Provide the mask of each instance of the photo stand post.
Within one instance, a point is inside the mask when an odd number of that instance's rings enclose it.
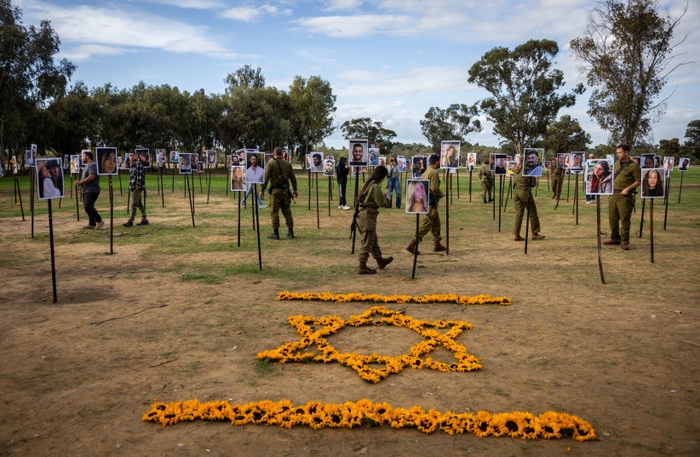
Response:
[[[198,173],[200,186],[200,194],[203,194],[203,186],[202,177],[202,173]]]
[[[529,220],[530,210],[529,205],[532,198],[531,186],[528,191],[528,196],[525,215],[526,219],[525,233],[524,250],[524,254],[527,254],[528,247],[529,233]]]
[[[74,178],[73,174],[69,174],[69,180],[70,196],[68,197],[72,198],[73,196],[73,188]]]
[[[212,165],[207,164],[208,173],[207,180],[207,199],[206,204],[208,204],[210,199],[211,182],[212,176],[213,167],[210,166]]]
[[[311,189],[312,181],[311,176],[312,176],[310,167],[308,170],[307,187],[309,188],[308,199],[308,206],[307,210],[310,211],[311,207]]]
[[[237,196],[237,201],[236,205],[238,213],[237,218],[237,246],[240,247],[241,245],[241,208],[240,204],[241,200],[241,192],[236,192]]]
[[[333,185],[331,176],[328,176],[328,196],[327,200],[328,206],[328,215],[330,218],[331,214],[331,197],[332,185]]]
[[[472,200],[472,182],[473,170],[469,170],[469,202],[473,201]]]
[[[679,188],[678,202],[677,203],[681,204],[681,198],[683,182],[684,174],[685,174],[682,170],[681,172],[681,176]]]
[[[600,195],[596,195],[596,202],[597,224],[597,239],[598,261],[599,271],[602,284],[606,284],[603,270],[602,257],[602,246],[601,223],[600,198]]]
[[[452,174],[450,169],[446,169],[446,176],[447,184],[446,189],[449,196],[449,203],[452,204],[453,202],[453,191],[453,185]]]
[[[667,228],[667,223],[668,209],[670,197],[670,183],[671,179],[669,174],[669,176],[666,180],[666,185],[664,201],[664,208],[665,206],[664,215],[664,224],[663,229],[666,230]]]
[[[577,172],[575,179],[574,193],[573,202],[572,215],[575,215],[575,225],[578,225],[579,215],[579,175]]]
[[[174,189],[175,175],[175,171],[176,167],[174,165],[172,168],[172,186],[171,193],[174,193]]]
[[[446,216],[445,225],[445,235],[446,243],[445,247],[446,247],[445,255],[449,255],[449,248],[450,244],[449,243],[450,239],[449,234],[450,230],[449,229],[449,223],[450,219],[449,214],[449,210],[451,202],[449,198],[445,198],[445,204],[446,208],[445,212]],[[451,197],[451,191],[447,196]],[[451,182],[451,176],[450,179]]]
[[[504,188],[504,182],[503,175],[499,175],[499,186],[498,201],[499,201],[498,205],[499,209],[498,214],[498,230],[499,234],[501,232],[502,212],[502,208]]]
[[[494,198],[493,197],[492,208],[492,217],[495,222],[496,219],[496,200],[498,199]],[[497,192],[495,180],[494,178],[494,182],[492,188],[492,196],[496,197],[496,190]]]
[[[114,219],[114,203],[113,186],[112,175],[108,175],[108,187],[110,206],[110,248],[109,252],[104,253],[107,255],[112,255],[116,254],[113,249],[113,243],[114,235],[113,237]]]
[[[570,200],[570,189],[571,175],[570,170],[569,173],[567,175],[567,196],[566,201],[567,203],[572,200]]]
[[[639,230],[636,233],[636,234],[638,238],[642,238],[643,234],[643,230],[644,220],[645,214],[646,198],[642,198],[642,208],[641,213]]]
[[[15,199],[16,197],[15,204],[16,206],[19,205],[21,210],[22,220],[23,221],[25,221],[24,209],[23,206],[21,192],[19,178],[18,174],[14,176],[15,180]],[[19,199],[19,203],[17,203],[17,196]]]
[[[654,198],[650,199],[649,212],[649,225],[650,247],[650,260],[653,265],[654,262],[654,243],[653,220],[653,208]]]
[[[195,215],[194,200],[194,196],[190,185],[189,174],[184,174],[185,180],[185,189],[190,207],[191,211],[192,226],[195,228]]]
[[[418,254],[419,250],[418,251],[420,241],[419,240],[419,232],[420,218],[420,214],[416,214],[416,223],[415,234],[416,240],[414,253],[413,257],[413,261],[412,274],[411,279],[415,279],[417,263]]]
[[[52,206],[52,201],[50,198],[48,201],[48,213],[49,227],[50,249],[52,280],[53,299],[53,303],[57,303],[56,271],[55,264],[54,234],[53,229]]]
[[[118,176],[120,188],[120,195],[123,195],[122,183],[121,178],[121,171],[118,167],[117,170]]]
[[[320,229],[320,218],[319,193],[318,178],[318,174],[320,173],[314,173],[315,180],[316,206],[317,230],[318,229]]]
[[[60,210],[60,207],[61,209],[62,203],[63,198],[61,198],[60,197],[59,202],[58,206]]]
[[[164,201],[164,187],[163,176],[162,171],[163,173],[163,167],[159,167],[159,178],[160,176],[159,183],[159,192],[161,196],[162,206],[163,210],[165,208]]]
[[[458,201],[460,197],[460,191],[459,172],[459,168],[457,168],[455,172],[456,178],[457,197]]]
[[[35,180],[34,178],[35,174],[34,170],[34,166],[32,165],[29,170],[30,172],[30,202],[31,224],[31,238],[34,238],[34,184]]]
[[[255,219],[254,223],[256,227],[257,239],[258,250],[259,270],[262,271],[262,266],[261,243],[260,235],[259,216],[259,207],[258,202],[259,194],[257,190],[257,184],[253,184],[254,188],[253,189],[254,194],[255,194],[253,199],[254,201],[253,211]]]

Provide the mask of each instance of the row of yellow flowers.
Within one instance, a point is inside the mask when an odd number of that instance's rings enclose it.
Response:
[[[377,383],[391,374],[400,373],[407,367],[418,369],[425,368],[443,372],[467,372],[482,368],[480,359],[468,353],[466,348],[454,340],[466,329],[472,329],[472,324],[467,321],[441,320],[432,321],[418,320],[382,306],[375,306],[358,315],[352,315],[346,320],[338,316],[323,316],[319,318],[300,315],[288,317],[288,321],[300,336],[300,340],[286,343],[276,349],[263,351],[257,354],[257,359],[282,363],[291,362],[335,362],[349,367],[356,371],[363,380]],[[379,355],[375,353],[371,355],[363,355],[355,353],[341,353],[332,346],[326,338],[347,326],[358,327],[368,325],[390,325],[409,328],[426,338],[410,347],[409,353],[396,356]],[[455,362],[449,364],[432,359],[428,354],[440,346],[454,353]],[[369,364],[382,364],[384,368],[373,368]],[[444,334],[436,330],[450,327]],[[307,351],[311,346],[315,346],[315,350]]]
[[[495,437],[506,436],[524,439],[549,439],[567,437],[580,441],[595,440],[596,434],[590,423],[576,416],[565,413],[548,411],[538,416],[530,413],[517,411],[492,414],[484,410],[475,414],[469,413],[441,412],[431,409],[426,411],[417,406],[408,409],[394,408],[386,403],[374,403],[367,399],[339,404],[310,401],[304,406],[295,406],[287,399],[276,402],[265,400],[239,405],[231,404],[227,401],[214,401],[202,403],[195,399],[190,401],[152,404],[151,409],[143,414],[143,421],[153,421],[165,426],[193,420],[229,421],[234,425],[263,424],[290,428],[296,425],[305,425],[314,429],[331,428],[353,428],[361,425],[370,426],[388,425],[394,428],[415,428],[427,434],[440,430],[451,435],[455,434],[470,433],[480,437]]]
[[[498,296],[494,297],[482,294],[474,296],[462,296],[454,294],[439,294],[418,296],[404,295],[393,295],[389,296],[376,294],[348,293],[349,294],[335,294],[327,292],[312,292],[298,293],[286,291],[281,291],[276,298],[279,300],[312,300],[343,303],[344,302],[399,303],[453,303],[461,305],[472,305],[491,304],[507,306],[512,304],[512,299],[504,296]]]

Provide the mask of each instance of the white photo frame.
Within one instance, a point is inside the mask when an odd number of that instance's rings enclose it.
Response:
[[[430,180],[416,179],[409,178],[406,182],[406,195],[404,208],[406,214],[428,214],[429,210],[429,196]]]

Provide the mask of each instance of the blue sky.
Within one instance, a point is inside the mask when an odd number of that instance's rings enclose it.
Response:
[[[533,38],[557,40],[560,50],[555,65],[564,71],[567,91],[584,80],[577,63],[568,50],[568,41],[583,34],[587,21],[587,13],[596,3],[591,0],[389,0],[367,1],[356,0],[298,1],[141,0],[85,1],[61,0],[13,0],[23,11],[24,24],[37,24],[42,19],[49,19],[62,40],[60,57],[66,57],[78,66],[72,82],[81,80],[91,89],[109,82],[119,88],[129,88],[141,81],[149,85],[168,84],[190,92],[204,88],[206,93],[224,93],[226,75],[247,64],[261,68],[267,84],[286,91],[296,75],[307,77],[317,75],[328,81],[337,97],[336,125],[353,118],[370,117],[398,133],[395,141],[427,143],[418,123],[432,105],[445,108],[452,103],[471,104],[489,95],[467,81],[469,68],[487,51],[497,46],[512,48]],[[700,118],[700,36],[695,32],[677,50],[681,60],[696,61],[673,72],[663,94],[670,97],[665,116],[654,127],[654,141],[676,137],[683,139],[688,121]],[[588,97],[585,93],[574,107],[559,112],[573,116],[592,137],[594,145],[607,142],[607,135],[586,114]],[[680,39],[700,23],[700,5],[693,1],[675,36]],[[484,120],[485,130],[468,138],[469,142],[497,146],[501,138],[492,134],[492,124]],[[685,0],[660,0],[676,16],[686,4]],[[325,140],[328,146],[340,147],[346,143],[338,130]]]

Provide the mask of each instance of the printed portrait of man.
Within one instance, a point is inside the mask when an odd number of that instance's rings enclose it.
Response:
[[[333,160],[331,159],[326,159],[324,163],[324,165],[323,172],[324,176],[334,176],[334,171],[335,165]]]
[[[365,145],[362,143],[350,143],[350,157],[349,166],[366,166],[368,162],[368,153],[365,149]]]
[[[323,152],[311,152],[311,162],[310,171],[316,173],[323,172]]]
[[[525,149],[525,160],[523,168],[523,176],[536,177],[540,177],[542,174],[542,168],[541,163],[540,150],[536,149]]]

